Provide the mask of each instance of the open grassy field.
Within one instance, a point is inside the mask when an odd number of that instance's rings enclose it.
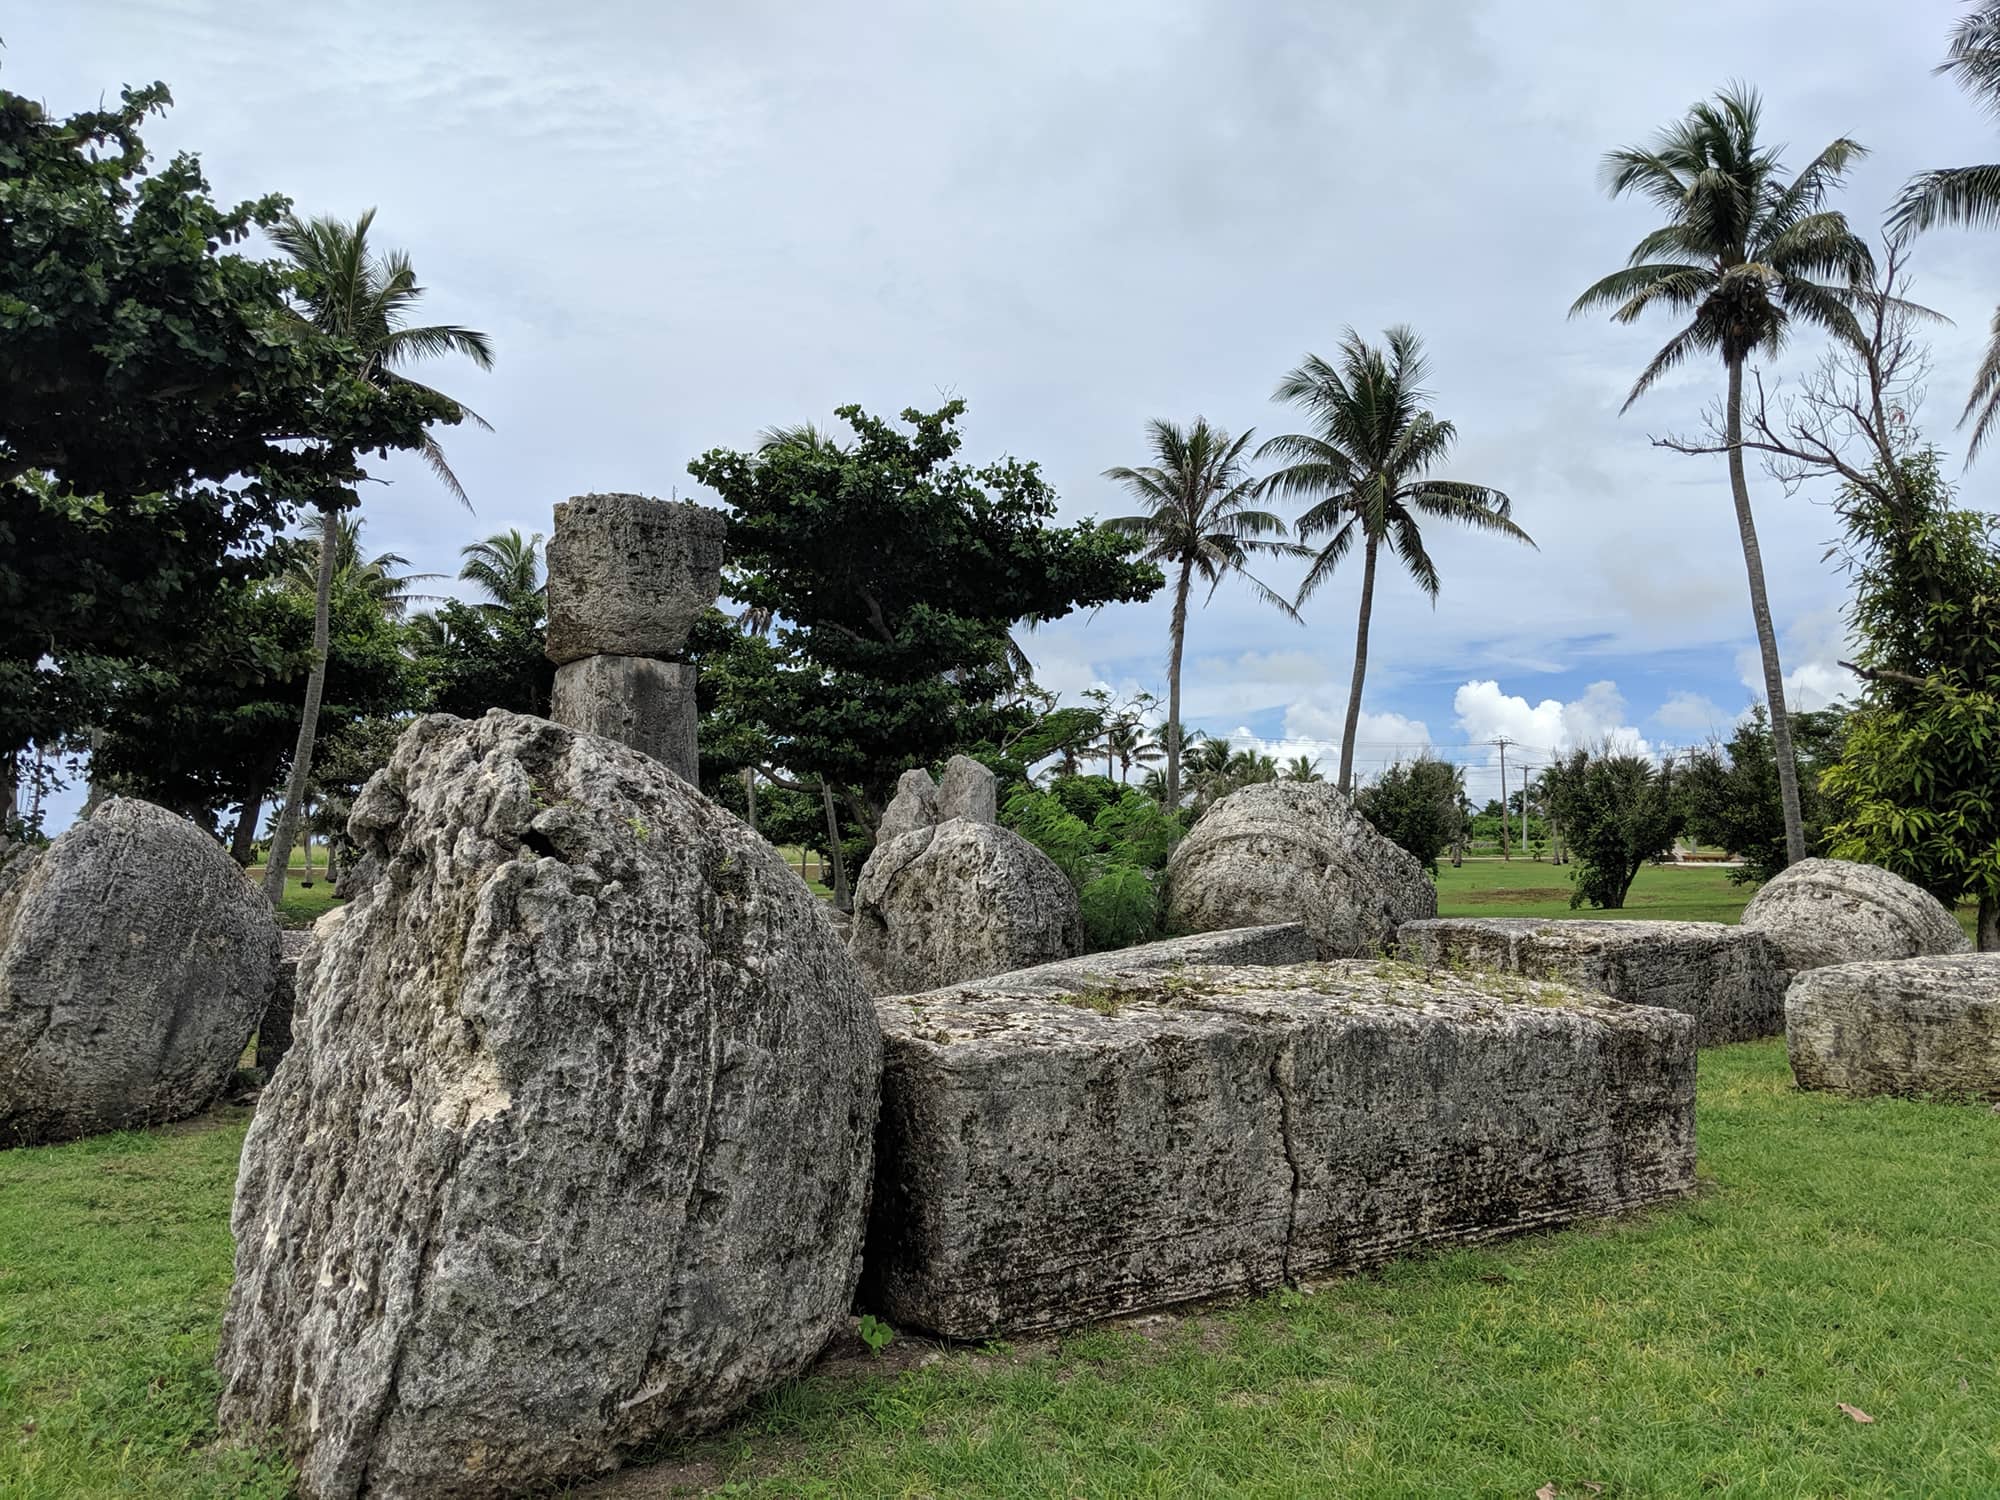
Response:
[[[1710,1050],[1702,1056],[1699,1124],[1704,1192],[1695,1200],[1625,1221],[1418,1260],[1313,1289],[1010,1347],[947,1350],[902,1337],[879,1359],[844,1358],[776,1395],[718,1436],[669,1448],[595,1492],[623,1500],[706,1491],[757,1496],[1531,1496],[1550,1483],[1558,1496],[1974,1496],[2000,1494],[2000,1116],[1976,1106],[1842,1100],[1794,1092],[1779,1042]],[[246,1114],[238,1108],[177,1128],[0,1155],[0,1490],[6,1500],[65,1500],[85,1496],[281,1496],[288,1476],[276,1459],[215,1447],[211,1360],[231,1266],[227,1208]],[[1841,1412],[1843,1401],[1876,1419],[1865,1426]]]

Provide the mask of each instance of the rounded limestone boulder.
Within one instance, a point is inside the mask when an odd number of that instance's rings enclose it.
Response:
[[[178,1120],[208,1107],[228,1084],[273,992],[279,959],[279,931],[268,903],[216,840],[177,814],[143,801],[113,797],[42,850],[23,850],[0,866],[0,1146],[50,1142]]]
[[[415,722],[356,802],[349,829],[377,871],[337,924],[321,928],[299,969],[297,1035],[246,1136],[233,1215],[235,1275],[218,1354],[223,1430],[281,1443],[308,1498],[533,1494],[614,1466],[629,1446],[709,1427],[805,1368],[845,1320],[859,1272],[881,1064],[880,1031],[859,973],[814,897],[771,846],[650,756],[544,720],[496,711],[475,722],[434,715]]]
[[[1336,788],[1319,783],[1273,782],[1245,787],[1214,804],[1176,848],[1168,864],[1168,928],[1191,933],[1301,921],[1326,959],[1380,957],[1390,946],[1401,923],[1436,916],[1436,888],[1418,860],[1375,830]]]
[[[1857,862],[1815,858],[1798,862],[1764,885],[1747,905],[1740,919],[1743,926],[1761,930],[1777,944],[1789,969],[1798,972],[1835,964],[1962,953],[1972,946],[1950,911],[1928,892],[1883,868]]]
[[[1822,966],[1797,975],[1786,996],[1787,1045],[1791,1064],[1800,1087],[1859,1096],[1939,1097],[2000,1101],[2000,954],[1964,954]]]
[[[961,818],[902,834],[877,846],[863,869],[855,891],[851,950],[876,995],[914,993],[1074,956],[1082,946],[1079,897],[1069,879],[1047,855],[1011,829]]]

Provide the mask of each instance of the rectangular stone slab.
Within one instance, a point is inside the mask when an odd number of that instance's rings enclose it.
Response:
[[[555,673],[549,718],[572,728],[621,742],[661,762],[691,784],[699,783],[697,685],[697,670],[694,666],[639,657],[598,655],[563,664]]]
[[[2000,953],[1974,953],[1849,963],[1805,970],[1792,981],[1786,1000],[1788,1054],[1799,1087],[1860,1096],[1884,1095],[2000,1101]]]
[[[1781,950],[1762,933],[1735,925],[1707,922],[1508,918],[1447,918],[1405,923],[1397,934],[1400,957],[1428,967],[1491,969],[1535,979],[1561,980],[1630,1003],[1676,1010],[1695,1018],[1699,1046],[1778,1035],[1784,1031],[1784,996],[1788,975]]]
[[[1318,955],[1315,942],[1302,923],[1283,923],[1175,937],[1129,948],[1102,952],[1012,971],[955,986],[958,991],[1041,992],[1070,993],[1093,986],[1118,985],[1133,976],[1195,966],[1241,966],[1288,965],[1315,961]]]
[[[887,1047],[874,1205],[864,1272],[864,1303],[896,1324],[966,1340],[1029,1332],[1344,1271],[1426,1247],[1459,1244],[1631,1209],[1693,1188],[1695,1044],[1689,1018],[1507,976],[1434,973],[1390,962],[1351,961],[1271,967],[1204,967],[1124,976],[1065,995],[963,988],[877,1001]]]

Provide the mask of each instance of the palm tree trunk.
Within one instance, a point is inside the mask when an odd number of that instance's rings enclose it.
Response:
[[[1730,482],[1748,581],[1773,732],[1773,748],[1778,772],[1789,865],[1807,857],[1797,773],[1782,671],[1767,595],[1760,550],[1748,493],[1742,453],[1742,403],[1743,359],[1729,359],[1726,420]]]
[[[823,807],[828,833],[828,844],[833,870],[833,902],[837,910],[851,911],[853,903],[848,884],[840,836],[838,815],[831,785],[822,779],[821,784]]]
[[[1979,897],[1976,925],[1978,950],[1984,952],[2000,951],[2000,895],[1989,891]]]
[[[1178,813],[1180,806],[1180,779],[1183,730],[1181,724],[1181,675],[1187,614],[1187,600],[1192,568],[1191,560],[1183,559],[1178,576],[1170,629],[1171,635],[1169,674],[1169,704],[1166,785],[1168,811]]]
[[[1378,540],[1370,535],[1365,546],[1363,577],[1357,627],[1354,664],[1344,726],[1337,788],[1344,794],[1351,794],[1354,753],[1364,684],[1372,608],[1372,595],[1378,556]]]
[[[274,909],[283,901],[290,853],[297,836],[310,775],[319,713],[323,696],[330,645],[330,604],[337,540],[334,512],[321,510],[320,551],[316,588],[313,659],[284,802],[278,814],[268,858],[263,890]]]

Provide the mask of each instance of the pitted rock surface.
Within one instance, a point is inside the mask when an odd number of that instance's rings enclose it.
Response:
[[[719,590],[727,523],[723,513],[691,503],[614,493],[579,496],[554,506],[555,523],[547,548],[546,656],[559,666],[594,655],[671,658],[681,655],[693,625],[713,603]]]
[[[1792,865],[1761,888],[1744,909],[1741,924],[1767,933],[1784,953],[1787,967],[1794,971],[1869,960],[1952,954],[1970,950],[1970,942],[1950,911],[1923,889],[1881,867],[1842,860],[1808,859]]]
[[[42,850],[25,850],[0,865],[0,1145],[34,1144],[168,1122],[206,1109],[226,1087],[271,995],[279,956],[279,934],[270,906],[219,844],[185,819],[144,801],[113,797]]]
[[[992,770],[982,763],[962,754],[956,754],[947,762],[937,786],[935,821],[941,823],[957,819],[990,824],[997,823],[997,778]]]
[[[1334,1273],[1426,1247],[1468,1243],[1671,1198],[1693,1190],[1695,1041],[1688,1017],[1509,976],[1443,974],[1380,961],[1110,974],[1070,996],[964,988],[877,1001],[888,1048],[864,1298],[892,1322],[966,1340],[1038,1330]]]
[[[1680,921],[1500,918],[1447,918],[1408,923],[1399,929],[1398,946],[1404,960],[1430,967],[1467,966],[1571,983],[1631,1003],[1663,1007],[1690,1015],[1696,1022],[1698,1044],[1705,1046],[1777,1035],[1784,1030],[1784,997],[1789,975],[1777,946],[1763,933],[1729,924]]]
[[[908,833],[933,827],[937,822],[937,784],[926,769],[914,768],[902,773],[894,796],[885,810],[876,835],[878,847]]]
[[[1822,966],[1799,974],[1791,983],[1786,1002],[1788,1051],[1800,1087],[1854,1095],[1937,1096],[2000,1101],[2000,954],[1980,953]]]
[[[882,1043],[859,976],[813,897],[772,848],[659,764],[615,743],[498,710],[473,723],[436,715],[415,722],[357,801],[349,830],[380,861],[380,874],[302,962],[298,1037],[261,1101],[245,1143],[235,1207],[236,1273],[219,1352],[224,1430],[280,1436],[308,1497],[517,1495],[612,1466],[627,1445],[707,1427],[804,1368],[847,1314],[858,1268]]]
[[[1436,890],[1419,861],[1377,832],[1335,788],[1317,783],[1275,782],[1245,787],[1213,805],[1175,849],[1167,867],[1169,929],[1197,932],[1298,921],[1314,935],[1323,958],[1377,957],[1390,949],[1399,924],[1436,915]]]
[[[876,846],[856,883],[851,950],[874,994],[910,993],[1074,956],[1081,944],[1080,906],[1073,885],[1049,857],[1018,834],[1002,827],[960,819],[904,834]]]

